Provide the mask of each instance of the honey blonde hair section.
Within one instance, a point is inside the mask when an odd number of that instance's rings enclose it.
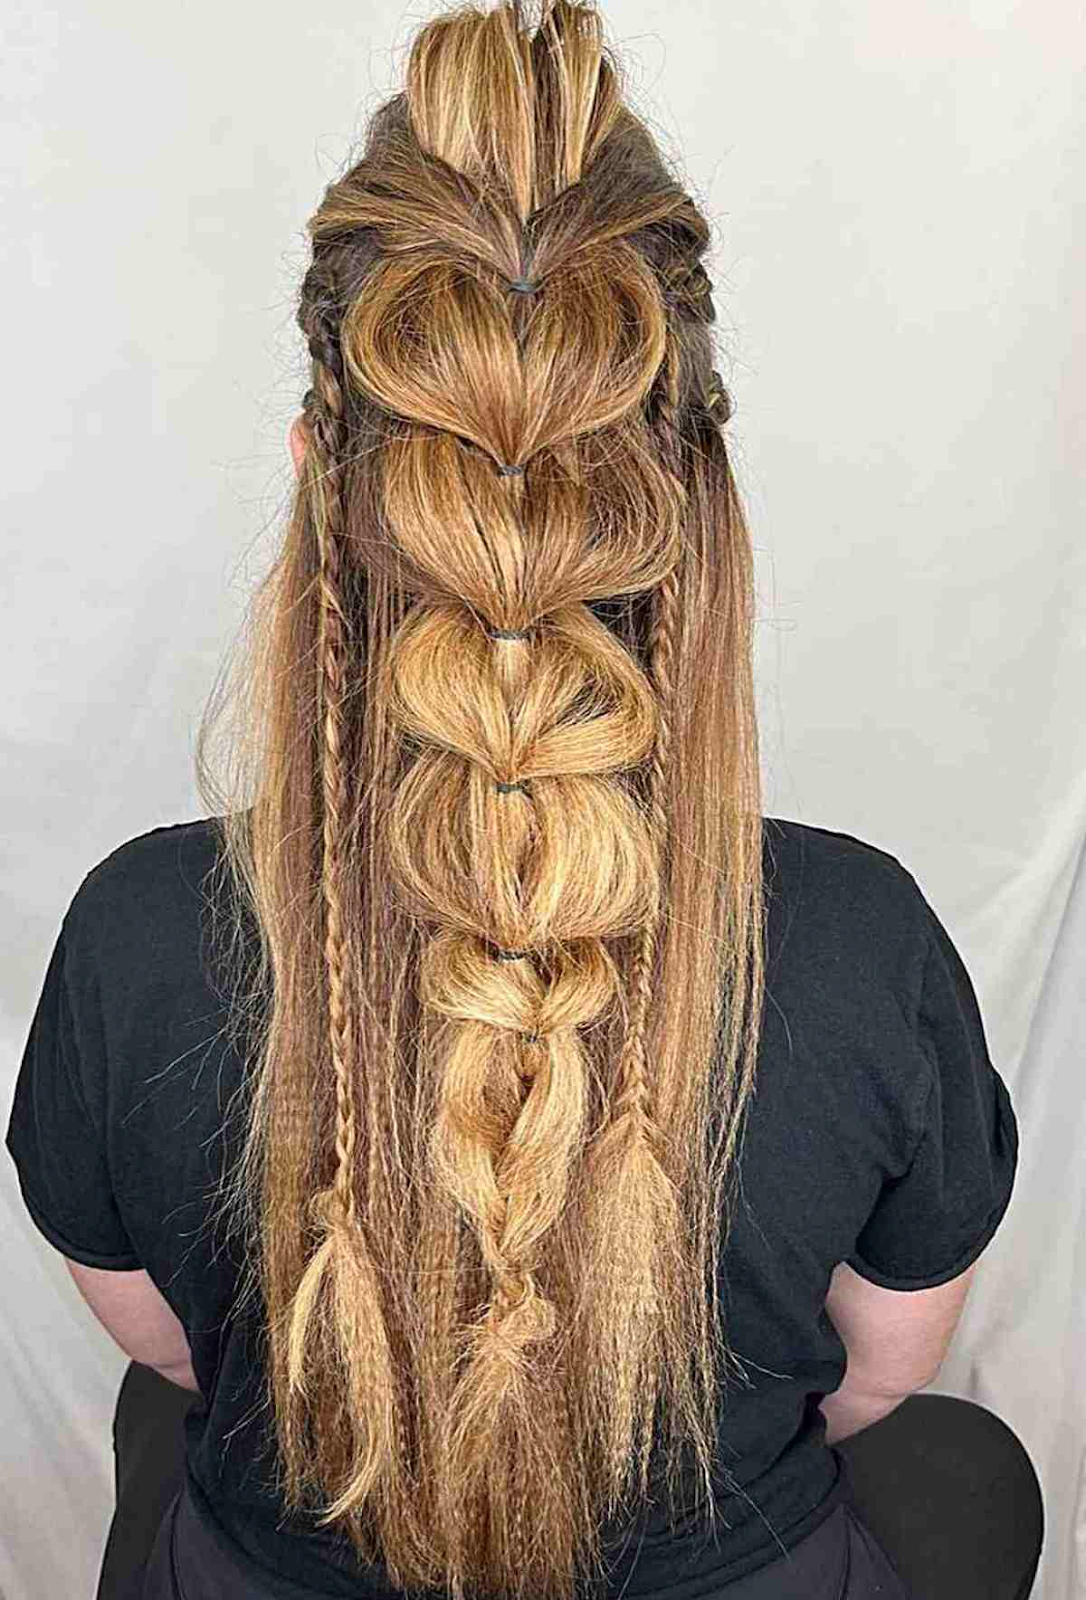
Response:
[[[569,1600],[578,1581],[605,1582],[602,1530],[621,1528],[658,1482],[715,1521],[717,1416],[727,1376],[744,1374],[728,1347],[716,1290],[755,1063],[762,996],[762,822],[751,672],[752,554],[721,431],[731,408],[713,368],[706,223],[630,109],[595,7],[557,0],[530,27],[522,5],[450,10],[415,36],[404,89],[374,113],[361,157],[327,189],[308,227],[313,250],[297,313],[313,361],[295,503],[281,550],[256,599],[230,691],[225,766],[214,772],[209,743],[222,724],[223,689],[213,697],[198,748],[202,791],[221,819],[234,1020],[250,1066],[226,1211],[247,1242],[236,1314],[258,1301],[278,1492],[408,1589]]]

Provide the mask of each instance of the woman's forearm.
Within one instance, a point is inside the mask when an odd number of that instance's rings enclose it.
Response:
[[[184,1362],[170,1366],[155,1366],[154,1370],[169,1381],[183,1388],[198,1394],[201,1393],[190,1359],[186,1359]]]
[[[826,1443],[832,1445],[864,1429],[896,1409],[907,1396],[903,1395],[892,1397],[865,1392],[850,1383],[847,1376],[837,1391],[823,1397],[820,1407],[827,1420]]]
[[[864,1429],[894,1411],[907,1396],[886,1396],[865,1392],[850,1382],[847,1376],[838,1390],[823,1397],[819,1407],[826,1418],[826,1444],[832,1445]],[[169,1381],[195,1393],[201,1393],[190,1359],[172,1366],[158,1366],[154,1369]]]

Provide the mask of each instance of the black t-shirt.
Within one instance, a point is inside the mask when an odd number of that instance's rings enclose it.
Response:
[[[728,1390],[721,1414],[718,1453],[742,1492],[721,1494],[716,1543],[700,1528],[666,1526],[666,1497],[605,1553],[613,1564],[607,1591],[689,1600],[775,1560],[819,1525],[845,1492],[839,1456],[826,1442],[819,1400],[843,1381],[846,1350],[823,1307],[831,1272],[842,1259],[875,1284],[906,1291],[939,1284],[961,1274],[992,1238],[1009,1204],[1017,1162],[1018,1126],[1005,1084],[991,1063],[975,993],[955,946],[911,874],[896,858],[854,836],[769,817],[763,829],[768,910],[767,991],[756,1091],[747,1118],[740,1199],[720,1274],[728,1343],[744,1364],[749,1383]],[[22,1059],[6,1142],[36,1227],[66,1256],[99,1268],[146,1269],[186,1328],[200,1390],[186,1419],[187,1472],[198,1512],[214,1533],[280,1600],[396,1594],[382,1568],[359,1569],[349,1545],[282,1508],[270,1488],[275,1469],[261,1408],[255,1306],[237,1323],[228,1317],[238,1284],[237,1232],[225,1241],[209,1224],[225,1163],[238,1153],[240,1131],[234,1094],[244,1069],[225,1029],[224,989],[207,969],[207,875],[216,860],[216,832],[206,819],[155,829],[121,845],[85,876],[64,917]]]

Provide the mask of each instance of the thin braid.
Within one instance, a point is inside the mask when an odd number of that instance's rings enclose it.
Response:
[[[342,471],[346,431],[343,375],[334,292],[328,270],[319,256],[307,275],[303,291],[301,320],[313,361],[313,386],[304,397],[312,444],[303,469],[319,553],[317,674],[321,728],[322,848],[321,888],[325,913],[324,955],[328,997],[329,1041],[334,1080],[336,1169],[331,1186],[316,1193],[310,1203],[310,1217],[323,1225],[325,1236],[308,1262],[296,1292],[287,1339],[288,1390],[306,1401],[307,1351],[315,1330],[324,1337],[315,1308],[326,1280],[337,1312],[337,1357],[357,1391],[385,1418],[385,1429],[375,1439],[370,1424],[356,1432],[351,1453],[352,1467],[339,1495],[320,1521],[333,1521],[386,1474],[404,1441],[389,1332],[381,1306],[381,1285],[355,1203],[354,1160],[356,1128],[354,1085],[355,1029],[342,896],[349,823],[348,775],[345,754],[345,700],[350,634],[341,581],[344,506]]]
[[[355,1132],[351,1066],[354,1057],[352,1011],[347,990],[340,879],[343,840],[347,814],[347,784],[343,755],[345,678],[348,626],[340,598],[340,536],[331,516],[323,515],[318,526],[320,619],[318,658],[324,736],[322,750],[323,835],[322,887],[326,917],[325,957],[327,965],[331,1051],[336,1095],[336,1135],[337,1168],[333,1186],[344,1218],[351,1221],[354,1214],[354,1186],[352,1180]],[[324,498],[324,507],[338,506],[340,497],[334,484]]]
[[[657,584],[647,647],[655,710],[646,787],[646,824],[656,866],[655,887],[635,944],[629,977],[627,1023],[615,1077],[608,1125],[596,1146],[595,1163],[601,1178],[590,1187],[588,1233],[595,1251],[626,1255],[617,1280],[596,1253],[589,1273],[600,1286],[593,1348],[606,1350],[604,1359],[629,1375],[600,1462],[614,1510],[633,1455],[638,1462],[641,1491],[647,1493],[647,1474],[660,1380],[651,1351],[661,1352],[660,1285],[687,1270],[678,1192],[670,1179],[666,1128],[661,1124],[647,1057],[648,1021],[653,1000],[657,950],[667,902],[667,862],[670,825],[668,798],[673,721],[672,704],[678,614],[680,553]],[[673,335],[667,341],[657,396],[664,466],[679,480],[681,459],[678,419],[678,351]],[[624,1222],[633,1235],[652,1238],[652,1258],[623,1252],[618,1242]],[[625,1292],[622,1277],[634,1281],[633,1301]]]
[[[341,598],[341,549],[343,506],[339,468],[343,430],[342,367],[335,333],[333,299],[320,263],[311,268],[314,315],[307,332],[310,353],[314,361],[314,386],[307,396],[311,432],[321,467],[314,479],[319,509],[316,529],[319,552],[319,631],[317,655],[323,734],[321,765],[323,808],[322,892],[325,910],[325,952],[328,988],[330,1043],[336,1098],[335,1146],[337,1165],[331,1193],[318,1197],[314,1208],[330,1222],[334,1213],[353,1221],[355,1210],[353,1166],[356,1133],[353,1093],[353,1015],[347,978],[340,883],[348,803],[343,741],[349,626]]]
[[[648,808],[658,861],[664,863],[670,826],[666,799],[671,733],[671,702],[675,628],[677,623],[679,582],[677,570],[673,568],[657,590],[650,647],[651,673],[658,692],[658,731],[650,762],[648,793]],[[632,1003],[626,1045],[629,1062],[621,1102],[624,1109],[634,1095],[650,1121],[646,1050],[647,1023],[654,987],[655,960],[666,892],[663,884],[639,937],[636,962],[631,981]]]
[[[656,590],[648,649],[651,676],[657,692],[658,715],[656,736],[650,758],[647,803],[654,844],[661,869],[660,889],[639,936],[630,986],[631,1006],[619,1071],[620,1090],[616,1098],[616,1115],[636,1105],[647,1122],[653,1123],[646,1057],[646,1033],[654,986],[656,954],[666,895],[663,872],[670,826],[666,797],[672,728],[671,712],[679,588],[679,565],[677,561]],[[665,441],[665,460],[677,475],[679,465],[678,422],[678,362],[674,345],[669,343],[669,358],[657,403]]]

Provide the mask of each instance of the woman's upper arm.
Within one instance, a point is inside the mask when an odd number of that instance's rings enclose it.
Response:
[[[825,1309],[845,1345],[848,1359],[847,1382],[869,1394],[899,1397],[913,1393],[935,1380],[960,1318],[977,1263],[973,1263],[957,1277],[933,1287],[912,1290],[883,1288],[864,1278],[845,1262],[839,1263],[832,1274]]]
[[[181,1365],[189,1359],[189,1343],[184,1326],[145,1270],[117,1271],[94,1268],[66,1258],[69,1270],[82,1296],[98,1320],[124,1352],[133,1360],[154,1367]]]

